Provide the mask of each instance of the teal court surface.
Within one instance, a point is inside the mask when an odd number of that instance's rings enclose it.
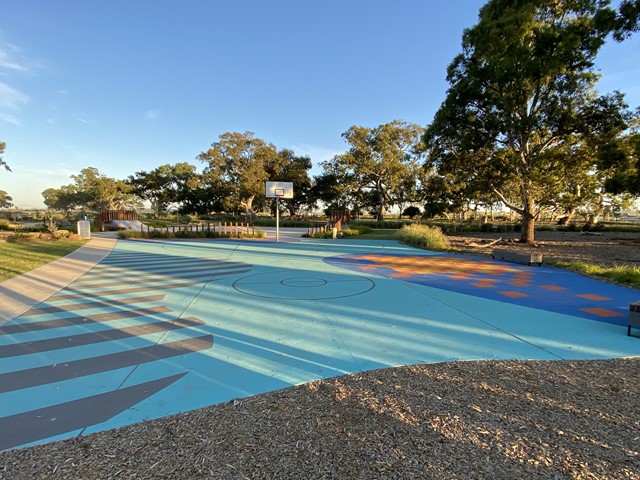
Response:
[[[629,304],[640,299],[640,291],[599,282],[549,267],[530,267],[475,257],[417,250],[392,241],[335,240],[303,240],[289,241],[119,241],[107,257],[61,291],[0,327],[0,450],[78,436],[161,417],[315,380],[355,372],[408,364],[479,359],[595,359],[640,355],[640,338],[626,336]]]

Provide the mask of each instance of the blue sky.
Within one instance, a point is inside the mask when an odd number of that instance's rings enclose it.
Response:
[[[186,0],[182,1],[112,0],[108,2],[28,0],[3,0],[0,18],[0,139],[8,144],[4,157],[14,173],[0,171],[0,189],[9,192],[18,208],[43,207],[41,191],[73,182],[68,177],[91,165],[110,177],[123,179],[137,171],[149,170],[166,163],[189,162],[201,166],[195,157],[226,131],[252,131],[262,139],[311,157],[318,173],[317,164],[346,149],[340,134],[355,124],[373,127],[397,118],[427,126],[444,98],[446,67],[460,50],[462,30],[476,23],[481,0],[450,0],[442,3],[419,0],[230,1]],[[622,44],[607,43],[597,61],[603,76],[599,89],[604,92],[618,89],[626,93],[629,105],[640,106],[640,35]]]

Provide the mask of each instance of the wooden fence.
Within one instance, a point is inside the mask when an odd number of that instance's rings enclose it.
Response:
[[[182,232],[189,233],[213,235],[236,237],[243,235],[255,236],[255,226],[248,223],[238,222],[207,222],[205,223],[199,223],[179,225],[170,225],[163,227],[151,227],[147,225],[141,224],[141,233],[147,233],[156,232],[176,235]]]
[[[322,225],[313,225],[309,227],[308,228],[308,235],[312,237],[313,234],[324,233],[330,230],[326,223]]]
[[[137,210],[105,210],[100,211],[99,215],[94,218],[94,224],[99,230],[103,231],[105,223],[109,223],[113,220],[131,220],[133,221],[138,220]]]

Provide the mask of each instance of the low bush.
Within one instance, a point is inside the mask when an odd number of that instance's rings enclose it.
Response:
[[[319,232],[311,234],[312,235],[306,234],[301,235],[306,238],[325,239],[332,239],[333,237],[332,232],[330,231],[326,231],[324,232]]]
[[[414,246],[434,250],[445,250],[450,249],[450,243],[448,239],[439,227],[430,227],[426,225],[418,224],[404,225],[396,234],[397,238],[402,242]]]

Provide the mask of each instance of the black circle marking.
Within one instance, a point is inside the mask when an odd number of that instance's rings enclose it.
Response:
[[[314,272],[312,276],[291,276],[291,270],[279,270],[270,272],[249,275],[235,281],[232,286],[238,292],[247,295],[264,298],[287,300],[320,300],[351,297],[363,294],[373,289],[376,285],[374,281],[367,277],[357,275],[322,272]]]

